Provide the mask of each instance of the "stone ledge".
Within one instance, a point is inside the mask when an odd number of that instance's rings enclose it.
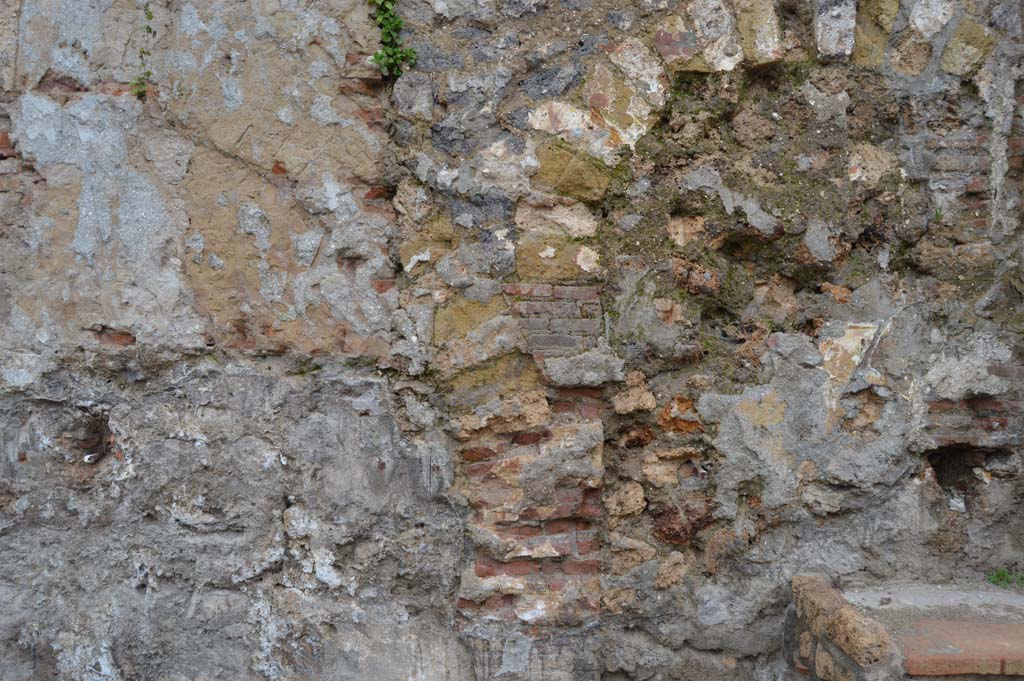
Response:
[[[1024,677],[1024,595],[1003,590],[983,587],[967,589],[933,585],[893,585],[885,589],[839,591],[818,576],[796,576],[792,582],[796,618],[787,632],[787,646],[796,670],[822,681],[865,681],[939,677],[948,679],[977,678],[1007,679]]]

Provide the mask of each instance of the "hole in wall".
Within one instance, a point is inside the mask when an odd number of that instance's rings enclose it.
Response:
[[[966,512],[970,510],[970,501],[986,482],[986,477],[991,477],[989,470],[1012,453],[1004,449],[978,447],[967,444],[954,444],[933,449],[925,453],[926,459],[934,474],[936,480],[948,497],[951,510]]]
[[[77,447],[82,453],[82,461],[91,464],[95,464],[107,456],[113,449],[115,440],[106,417],[99,416],[90,418],[79,426],[77,430]]]

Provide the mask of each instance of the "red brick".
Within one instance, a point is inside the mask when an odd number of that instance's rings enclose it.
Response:
[[[985,431],[990,431],[1005,430],[1009,424],[1009,420],[1005,417],[986,416],[984,417],[978,417],[972,420],[975,426]]]
[[[576,521],[568,519],[559,519],[545,522],[543,530],[546,535],[562,534],[576,530]]]
[[[518,539],[532,537],[540,535],[543,531],[541,527],[536,525],[515,525],[513,526],[508,526],[495,528],[496,533],[503,537]]]
[[[928,402],[929,412],[941,412],[948,411],[956,407],[956,403],[947,399],[945,400],[941,400],[930,402]]]
[[[497,575],[496,562],[478,553],[476,561],[474,565],[474,574],[478,577],[485,578]]]
[[[1024,366],[1004,364],[994,364],[987,367],[989,373],[996,376],[1007,378],[1015,378],[1024,379]]]
[[[574,388],[560,388],[558,391],[558,397],[566,399],[576,399],[587,398],[599,400],[603,398],[603,390],[599,388],[576,387]]]
[[[497,463],[493,461],[486,461],[479,463],[471,464],[466,467],[466,475],[472,478],[481,478],[491,471]]]
[[[379,293],[384,293],[395,287],[395,278],[389,278],[387,279],[378,279],[371,282],[375,291]]]
[[[516,559],[506,562],[501,562],[497,563],[495,568],[498,574],[517,576],[523,576],[540,572],[540,565],[537,561],[526,559]]]
[[[516,301],[511,307],[514,313],[520,316],[546,316],[560,318],[572,318],[579,317],[575,303],[564,301]]]
[[[573,549],[571,539],[569,535],[556,535],[557,538],[550,538],[546,540],[546,544],[555,550],[560,557],[566,557],[572,555]]]
[[[471,508],[478,510],[483,510],[502,506],[514,500],[515,494],[513,489],[501,482],[488,481],[482,483],[478,482],[466,491],[467,500]]]
[[[1007,146],[1010,153],[1015,155],[1020,154],[1024,154],[1024,136],[1016,136],[1007,138]]]
[[[519,520],[546,520],[573,517],[577,511],[577,504],[573,503],[560,503],[553,507],[531,507],[523,509],[519,514]]]
[[[553,411],[557,414],[574,413],[577,405],[572,401],[555,401],[552,406]]]
[[[473,447],[462,452],[462,457],[464,461],[481,461],[496,457],[497,453],[492,449],[485,447]]]
[[[991,411],[1005,413],[1007,410],[1007,405],[1002,400],[988,396],[978,396],[962,402],[972,410]]]
[[[369,79],[351,78],[342,80],[339,84],[338,89],[340,94],[375,95],[381,81]]]
[[[563,572],[567,575],[588,575],[597,574],[600,569],[600,560],[566,560],[561,565]]]
[[[507,283],[503,285],[503,289],[506,294],[519,297],[551,297],[553,290],[551,284],[539,283]]]
[[[512,442],[517,445],[528,445],[535,444],[543,440],[547,440],[551,438],[551,431],[545,428],[537,431],[525,431],[515,434],[512,439]]]
[[[976,193],[981,193],[987,191],[989,187],[989,183],[987,177],[978,177],[970,180],[967,184],[965,188],[967,192]]]
[[[964,195],[959,197],[958,201],[969,210],[984,210],[988,208],[989,202],[987,198],[982,196]]]
[[[594,301],[599,300],[599,289],[595,286],[555,286],[553,290],[553,294],[556,299],[566,299]]]
[[[471,600],[459,597],[457,601],[457,608],[461,610],[479,610],[479,605]]]
[[[474,571],[478,577],[489,577],[497,575],[511,575],[520,576],[540,572],[540,565],[537,561],[529,559],[515,559],[508,561],[498,561],[489,556],[481,549],[476,549]]]

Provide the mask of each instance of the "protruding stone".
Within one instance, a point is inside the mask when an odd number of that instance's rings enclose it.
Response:
[[[656,406],[656,401],[654,396],[647,387],[643,374],[638,371],[632,371],[627,377],[628,389],[615,395],[612,399],[613,406],[617,414],[626,414],[638,411],[652,411]]]
[[[815,7],[814,32],[819,59],[826,61],[846,61],[853,53],[855,44],[856,0],[816,0]]]
[[[654,44],[659,53],[669,66],[677,70],[687,70],[704,71],[708,70],[706,63],[698,55],[699,51],[696,33],[687,26],[683,18],[677,15],[668,17],[657,27],[654,37]]]
[[[607,382],[620,381],[624,378],[624,361],[616,356],[606,344],[572,357],[549,358],[545,360],[545,373],[554,384],[562,386],[597,386]]]
[[[610,515],[618,517],[631,515],[641,512],[646,506],[646,502],[643,487],[635,481],[627,481],[616,488],[604,498],[604,506]]]
[[[631,38],[624,41],[609,51],[609,57],[614,64],[619,67],[646,100],[655,107],[660,107],[664,105],[666,92],[665,73],[657,58],[639,39]]]
[[[736,23],[728,7],[720,0],[695,0],[688,5],[686,16],[678,15],[670,16],[659,25],[654,36],[655,46],[671,71],[730,71],[743,60],[743,51],[736,28]]]
[[[574,152],[559,145],[551,144],[539,149],[537,155],[540,166],[535,179],[561,193],[585,201],[597,201],[603,197],[609,186],[611,171],[600,162],[580,152]]]
[[[660,565],[654,583],[656,589],[667,589],[677,584],[687,573],[693,561],[684,554],[673,551],[669,556],[662,561]]]
[[[782,59],[783,53],[779,23],[772,0],[737,0],[734,4],[737,14],[737,24],[744,54],[749,62],[754,65],[760,65],[777,62]]]
[[[971,19],[965,18],[960,22],[951,40],[942,55],[941,65],[944,70],[954,75],[965,76],[972,72],[988,54],[995,42],[986,28]]]
[[[882,64],[889,36],[893,28],[899,5],[898,0],[861,0],[857,9],[855,40],[855,48],[852,61],[859,66],[876,67]]]
[[[582,204],[558,197],[551,197],[551,201],[539,202],[524,201],[518,207],[515,218],[516,226],[523,231],[535,230],[540,231],[561,232],[573,238],[594,236],[597,229],[597,222],[589,208]]]

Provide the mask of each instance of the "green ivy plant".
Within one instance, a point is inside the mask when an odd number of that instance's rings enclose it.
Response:
[[[144,46],[139,48],[139,73],[129,82],[129,90],[139,101],[145,101],[152,73],[148,66],[147,59],[152,53]],[[146,37],[146,46],[156,36],[155,31],[150,23],[155,18],[147,2],[143,8],[146,22],[143,27]]]
[[[417,56],[413,49],[402,47],[400,33],[404,25],[402,20],[394,10],[394,0],[369,0],[375,12],[375,21],[381,32],[381,48],[373,55],[372,59],[380,68],[383,75],[396,77],[401,75],[404,66],[415,64]]]
[[[1024,587],[1024,573],[1016,573],[1004,568],[1002,568],[986,575],[987,580],[991,583],[1002,588],[1009,588],[1013,586]]]

